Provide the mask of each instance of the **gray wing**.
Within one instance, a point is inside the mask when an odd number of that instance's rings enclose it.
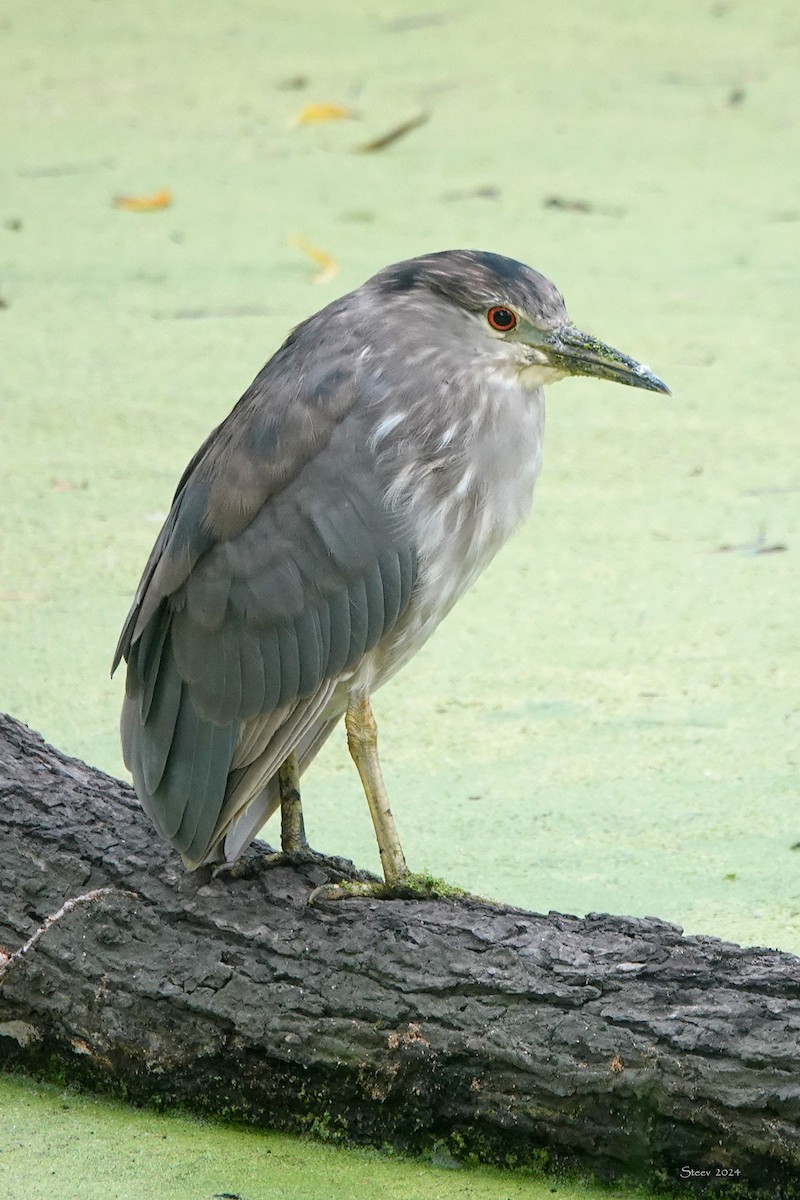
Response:
[[[332,683],[346,673],[390,631],[407,606],[416,575],[415,549],[401,518],[386,505],[355,414],[341,413],[329,423],[308,421],[308,408],[295,401],[283,427],[274,409],[244,404],[245,398],[190,463],[150,559],[120,639],[115,663],[124,655],[128,666],[122,721],[123,753],[141,802],[162,834],[194,865],[207,859],[219,839],[221,814],[242,773],[241,736],[275,725],[308,737],[308,726],[296,718],[301,708],[315,713]]]

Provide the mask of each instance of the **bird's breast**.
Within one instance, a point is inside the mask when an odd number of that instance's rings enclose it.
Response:
[[[434,470],[411,501],[422,580],[420,598],[435,608],[449,607],[470,585],[512,533],[529,514],[541,462],[544,411],[543,394],[518,391],[510,391],[498,409],[477,424],[462,453],[450,460],[439,479]]]
[[[377,653],[383,664],[376,672],[375,685],[387,678],[419,648],[529,513],[540,468],[544,418],[543,392],[509,388],[494,411],[486,411],[456,452],[445,428],[439,440],[445,443],[441,457],[429,459],[424,470],[420,466],[397,478],[393,500],[402,504],[409,520],[419,566],[418,580],[407,613]]]

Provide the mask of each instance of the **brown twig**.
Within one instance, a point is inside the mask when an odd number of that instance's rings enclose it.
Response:
[[[390,146],[400,139],[427,122],[430,118],[430,113],[424,112],[394,127],[387,132],[357,147],[357,153],[372,153],[380,151]]]

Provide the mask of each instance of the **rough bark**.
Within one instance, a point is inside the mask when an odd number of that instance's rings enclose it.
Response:
[[[772,1197],[800,1196],[800,958],[764,949],[746,950],[711,937],[689,937],[667,922],[602,915],[535,914],[470,899],[419,901],[357,899],[306,905],[309,890],[327,877],[322,866],[272,867],[242,881],[185,873],[171,850],[155,837],[128,786],[59,753],[14,719],[0,716],[0,943],[8,955],[20,948],[67,901],[99,889],[112,889],[70,906],[0,978],[0,1063],[118,1092],[137,1102],[151,1100],[357,1142],[503,1164],[532,1164],[676,1185],[692,1169],[688,1182]]]

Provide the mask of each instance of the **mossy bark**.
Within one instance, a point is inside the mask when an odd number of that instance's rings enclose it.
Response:
[[[0,717],[0,946],[11,955],[67,901],[103,888],[99,895],[70,907],[0,978],[0,1064],[116,1091],[136,1102],[154,1101],[345,1140],[507,1165],[536,1165],[677,1186],[681,1181],[771,1197],[800,1195],[800,959],[771,950],[740,948],[711,937],[689,937],[667,922],[602,915],[534,914],[473,899],[306,901],[311,889],[331,878],[324,865],[274,866],[243,879],[211,878],[208,870],[186,875],[171,850],[155,836],[128,786],[60,753],[11,717]]]

